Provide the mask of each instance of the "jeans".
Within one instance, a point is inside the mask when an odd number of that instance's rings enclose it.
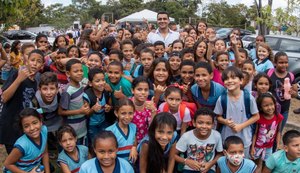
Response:
[[[280,131],[282,132],[284,127],[285,127],[288,117],[288,109],[287,111],[280,113],[283,115],[284,119],[282,121],[282,125]]]

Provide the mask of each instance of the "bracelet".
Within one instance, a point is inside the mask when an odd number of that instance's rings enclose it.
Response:
[[[184,165],[186,165],[187,158],[185,158],[184,161]]]

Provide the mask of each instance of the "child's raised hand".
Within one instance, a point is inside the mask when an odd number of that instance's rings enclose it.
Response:
[[[156,87],[154,83],[153,85],[154,89],[154,93],[158,95],[159,95],[163,94],[167,87],[166,87],[159,85]]]
[[[95,21],[95,25],[98,26],[100,22],[99,19],[96,19]]]
[[[151,112],[157,111],[156,110],[156,109],[154,101],[154,95],[151,99],[151,101],[146,101],[145,105],[146,109],[151,110]]]
[[[200,171],[201,167],[201,164],[200,163],[196,161],[191,159],[187,159],[185,162],[185,166],[186,165],[193,169],[193,170]]]
[[[137,149],[134,145],[131,149],[129,156],[129,160],[133,162],[131,163],[135,163],[137,159],[138,155]]]
[[[18,80],[21,82],[28,78],[29,77],[33,75],[33,73],[30,73],[28,69],[26,67],[22,66],[20,66],[19,69],[17,79]]]
[[[90,111],[89,104],[86,102],[85,102],[80,109],[81,114],[88,115],[89,111]]]
[[[183,92],[185,95],[188,91],[189,89],[190,81],[187,85],[183,84]]]
[[[96,112],[100,111],[102,107],[99,103],[99,99],[98,97],[96,102],[95,105],[92,106],[92,109],[95,113]]]
[[[130,71],[131,67],[131,64],[129,63],[127,63],[124,68],[124,70],[126,70]]]
[[[115,90],[114,93],[115,98],[119,99],[124,97],[124,95],[122,91],[122,87],[121,85],[119,90]]]
[[[104,90],[108,92],[112,92],[112,89],[108,83],[105,83]]]
[[[109,112],[111,109],[113,107],[107,104],[104,106],[104,108],[105,112]]]
[[[106,28],[110,25],[108,24],[110,23],[106,22],[102,17],[101,22],[101,28],[105,29]]]
[[[231,34],[230,36],[230,40],[233,45],[236,45],[237,43],[237,38],[235,34]]]

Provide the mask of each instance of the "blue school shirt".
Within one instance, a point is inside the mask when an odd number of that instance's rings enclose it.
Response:
[[[105,77],[106,83],[108,83],[112,90],[112,94],[111,96],[113,105],[115,105],[117,103],[117,99],[114,96],[114,92],[115,90],[119,90],[120,88],[121,87],[122,87],[122,91],[125,96],[130,97],[132,96],[132,94],[131,90],[132,86],[130,81],[122,77],[120,79],[118,83],[116,84],[111,83],[107,75]]]
[[[255,68],[257,72],[265,72],[269,69],[274,68],[274,67],[273,63],[268,59],[270,58],[265,58],[262,62],[258,63],[259,60],[257,59],[253,61],[255,65]]]
[[[80,167],[79,173],[104,173],[102,169],[98,159],[96,158],[92,158],[94,159],[91,159],[82,164],[81,169]],[[120,158],[117,157],[115,163],[115,167],[113,171],[113,173],[134,173],[134,171],[132,167],[129,162],[124,159]]]
[[[105,100],[108,98],[105,98],[105,94],[103,94],[107,91],[103,91],[101,97],[99,99],[99,103],[102,107],[98,112],[94,112],[89,118],[89,126],[94,126],[99,125],[105,121],[105,109],[104,107],[107,103],[108,105],[108,100]],[[83,96],[83,99],[87,102],[89,103],[91,109],[93,107],[92,102],[93,98],[96,98],[97,101],[97,99],[92,89],[93,88],[90,88],[86,90]]]
[[[141,64],[137,66],[134,71],[132,76],[134,77],[132,78],[137,78],[139,76],[143,76],[143,72],[144,68],[142,64]]]
[[[78,151],[78,160],[75,160],[68,155],[64,150],[60,152],[59,156],[58,157],[57,162],[59,165],[61,161],[63,163],[66,164],[69,168],[69,170],[73,173],[77,173],[79,171],[80,167],[84,162],[88,160],[88,148],[85,146],[81,145],[77,145],[76,147]]]
[[[118,143],[118,151],[117,153],[118,157],[124,158],[124,159],[128,160],[130,152],[131,149],[135,141],[136,137],[136,133],[137,129],[135,124],[131,123],[128,126],[128,131],[127,135],[124,134],[122,130],[117,123],[114,124],[106,128],[106,130],[113,132],[117,139]]]
[[[40,139],[40,145],[37,144],[30,138],[25,134],[23,135],[19,138],[18,139],[14,145],[14,148],[16,148],[20,150],[22,154],[22,157],[16,162],[16,166],[20,169],[29,173],[32,169],[41,164],[41,162],[42,158],[43,158],[47,143],[47,132],[48,134],[47,128],[44,124],[41,128]],[[6,168],[4,172],[8,173],[12,173],[8,170]]]
[[[257,166],[256,165],[253,161],[244,158],[239,168],[235,173],[254,173],[255,170]],[[228,168],[227,164],[227,160],[226,156],[223,156],[219,158],[217,162],[218,166],[220,169],[222,173],[232,173],[230,169]]]
[[[273,173],[279,173],[283,172],[290,173],[300,173],[300,158],[299,158],[294,161],[290,161],[286,156],[286,152],[283,150],[279,150],[271,155],[266,161],[266,167]]]
[[[209,96],[207,100],[204,99],[202,94],[201,89],[197,84],[194,84],[191,88],[191,90],[194,100],[200,104],[201,106],[206,107],[207,107],[213,110],[219,97],[222,93],[226,91],[224,87],[221,85],[213,81],[211,81],[210,87],[210,91]]]

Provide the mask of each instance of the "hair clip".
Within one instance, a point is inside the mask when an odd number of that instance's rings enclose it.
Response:
[[[183,86],[178,84],[179,83],[176,83],[169,85],[169,87],[173,87],[172,86],[180,89],[181,90],[185,89],[184,88]]]
[[[107,48],[103,48],[101,51],[105,54],[107,53]]]

